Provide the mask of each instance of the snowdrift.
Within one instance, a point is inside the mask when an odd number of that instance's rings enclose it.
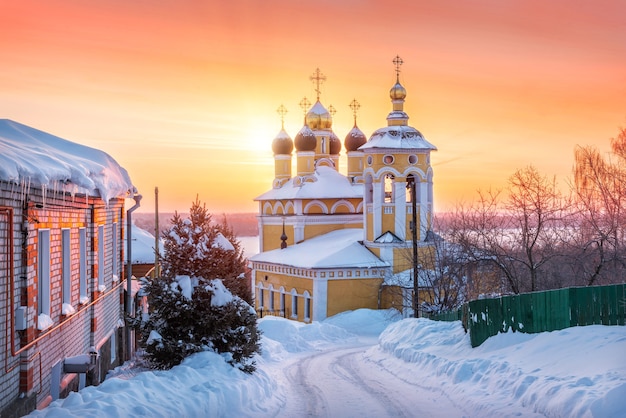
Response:
[[[559,417],[623,417],[626,403],[626,326],[587,326],[540,334],[507,333],[493,337],[473,350],[460,322],[437,322],[424,319],[402,319],[391,311],[373,311],[364,309],[338,315],[319,323],[303,324],[276,317],[259,319],[259,327],[263,332],[263,354],[257,357],[258,369],[253,375],[248,375],[228,365],[223,357],[209,352],[195,354],[169,371],[137,371],[126,365],[117,369],[99,386],[89,387],[53,403],[45,409],[31,413],[32,417],[109,417],[113,416],[188,417],[275,416],[285,399],[287,382],[278,378],[285,365],[320,351],[339,347],[375,344],[364,352],[362,361],[371,363],[372,379],[376,378],[376,370],[381,369],[394,373],[399,379],[440,394],[442,401],[441,416],[446,416],[445,402],[460,404],[470,417],[542,416]]]

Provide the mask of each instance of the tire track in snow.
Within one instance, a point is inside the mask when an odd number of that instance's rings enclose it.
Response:
[[[318,353],[305,357],[285,368],[284,372],[292,390],[283,409],[275,416],[282,417],[304,416],[311,417],[413,417],[416,413],[387,394],[395,389],[378,383],[365,383],[372,379],[360,368],[355,366],[355,357],[359,356],[370,346],[348,347],[344,347]]]
[[[392,395],[395,389],[384,385],[382,382],[372,379],[371,375],[365,375],[361,367],[357,366],[356,358],[365,352],[366,348],[362,348],[343,354],[337,357],[335,362],[331,364],[331,368],[337,376],[359,388],[366,394],[372,395],[370,399],[374,400],[378,403],[386,410],[387,416],[392,417],[404,417],[408,418],[414,416],[415,412],[411,405],[408,409],[402,402],[397,399],[393,399]]]
[[[327,404],[323,392],[316,386],[309,383],[308,379],[311,362],[317,357],[326,354],[324,353],[318,354],[306,357],[291,365],[285,369],[285,374],[289,383],[299,394],[298,399],[291,399],[292,404],[278,414],[277,416],[293,417],[292,413],[297,413],[297,416],[316,417],[328,416],[327,411]],[[301,409],[306,404],[305,411]],[[294,407],[294,403],[298,404]]]
[[[449,397],[442,388],[425,386],[419,383],[419,377],[410,382],[381,365],[368,359],[364,353],[372,346],[367,344],[358,346],[343,346],[304,356],[284,368],[283,373],[289,386],[282,409],[276,413],[275,417],[308,417],[349,418],[420,417],[439,416],[443,408],[455,417],[468,417],[465,408]]]

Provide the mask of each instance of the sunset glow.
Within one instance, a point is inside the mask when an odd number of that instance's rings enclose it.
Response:
[[[128,170],[134,184],[145,197],[140,211],[153,211],[152,191],[159,186],[160,211],[187,211],[197,194],[212,213],[257,211],[253,199],[270,188],[274,174],[271,144],[282,125],[276,110],[282,103],[288,110],[283,124],[292,139],[303,124],[303,112],[298,103],[305,96],[314,102],[316,93],[309,77],[318,66],[328,78],[322,87],[321,101],[336,108],[332,129],[342,141],[354,123],[349,103],[355,98],[361,103],[357,124],[368,137],[385,122],[391,107],[388,93],[396,78],[392,60],[398,53],[404,60],[400,79],[407,92],[405,108],[414,127],[439,149],[432,157],[436,210],[446,210],[461,200],[470,200],[478,189],[501,188],[513,171],[532,164],[564,185],[570,176],[576,145],[593,145],[607,152],[610,141],[626,123],[626,2],[615,0],[493,1],[320,1],[315,3],[294,1],[120,0],[26,0],[3,5],[0,15],[0,116],[109,153]]]

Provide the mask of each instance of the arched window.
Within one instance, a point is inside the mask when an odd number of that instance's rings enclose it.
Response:
[[[282,315],[285,316],[285,291],[284,287],[281,286],[280,291],[280,298],[279,307]]]
[[[258,302],[258,308],[263,309],[264,305],[264,298],[263,285],[264,284],[260,283],[258,285],[258,296],[257,294]]]
[[[297,291],[294,289],[292,289],[291,294],[291,304],[292,310],[291,317],[295,319],[296,318],[298,317],[298,300]]]
[[[406,185],[407,190],[406,197],[406,203],[410,203],[413,202],[413,191],[417,191],[417,183],[414,183],[416,180],[415,175],[411,174],[407,176]],[[413,183],[415,185],[415,189],[413,186]]]
[[[386,174],[384,178],[384,203],[392,203],[393,201],[393,196],[394,176],[391,174]]]
[[[269,310],[273,312],[275,308],[274,298],[274,294],[273,285],[270,284],[268,289],[269,305]]]

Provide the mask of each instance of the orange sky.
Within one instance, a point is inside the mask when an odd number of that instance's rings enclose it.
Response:
[[[161,211],[188,210],[197,193],[213,213],[257,211],[253,198],[270,188],[273,177],[272,140],[280,129],[279,104],[287,106],[285,128],[293,138],[302,124],[303,114],[297,103],[306,95],[312,102],[316,98],[309,77],[318,66],[328,78],[322,89],[322,103],[336,107],[333,129],[342,140],[352,126],[351,99],[361,102],[357,123],[367,136],[384,125],[391,107],[388,91],[396,79],[392,59],[398,53],[404,60],[400,79],[408,92],[405,108],[413,125],[440,150],[433,155],[436,210],[445,210],[461,200],[470,200],[478,189],[502,187],[513,172],[530,164],[564,184],[571,172],[575,145],[593,145],[608,151],[609,141],[626,123],[626,1],[585,0],[517,1],[510,0],[320,1],[65,0],[25,1],[3,3],[0,20],[0,115],[62,137],[106,151],[125,167],[144,198],[141,211],[153,211],[153,188],[158,185]]]

